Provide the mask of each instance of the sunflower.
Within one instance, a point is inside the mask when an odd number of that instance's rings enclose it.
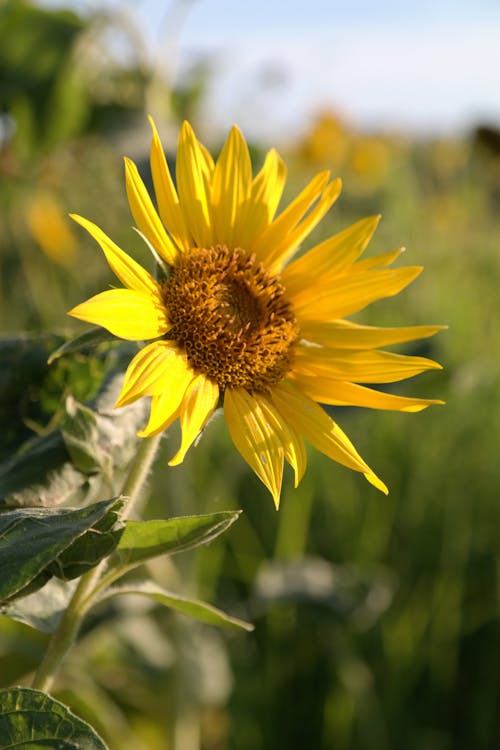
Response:
[[[387,488],[364,461],[343,431],[319,404],[356,406],[417,412],[438,401],[392,395],[363,385],[398,381],[441,365],[426,358],[399,354],[377,348],[434,335],[442,326],[380,328],[356,324],[344,319],[377,299],[397,294],[421,272],[421,267],[388,268],[402,250],[360,260],[380,217],[368,217],[335,234],[294,260],[300,245],[329,210],[341,191],[341,182],[324,171],[317,175],[284,210],[276,214],[286,181],[286,167],[274,148],[269,151],[259,172],[253,177],[248,147],[237,126],[231,129],[216,163],[186,121],[180,131],[174,184],[156,128],[152,122],[151,166],[157,209],[132,161],[125,159],[128,202],[138,230],[164,270],[158,280],[116,245],[99,227],[79,216],[73,216],[99,243],[113,272],[124,286],[100,293],[71,310],[69,315],[103,327],[119,338],[143,342],[151,339],[130,362],[116,406],[123,406],[145,396],[152,397],[149,423],[138,434],[142,437],[158,434],[179,418],[182,432],[181,445],[168,464],[178,465],[217,407],[221,404],[234,446],[269,490],[278,508],[285,459],[293,467],[297,487],[307,466],[304,440],[332,459],[364,475],[375,486],[387,494]]]

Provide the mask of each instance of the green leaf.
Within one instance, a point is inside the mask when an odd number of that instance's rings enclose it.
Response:
[[[127,521],[125,528],[117,548],[116,555],[119,559],[118,566],[130,569],[149,559],[166,553],[171,554],[195,547],[210,542],[230,527],[239,517],[242,511],[222,511],[213,514],[179,517],[166,520],[137,521]]]
[[[54,633],[74,591],[75,583],[64,582],[56,578],[52,578],[44,587],[29,595],[17,598],[0,607],[0,614],[27,625],[42,633],[50,634]]]
[[[107,750],[106,746],[90,725],[74,715],[65,705],[40,691],[26,688],[13,688],[0,691],[0,747],[12,750],[80,750]]]
[[[121,500],[113,498],[79,509],[22,508],[0,514],[0,602],[20,593],[28,593],[41,586],[54,574],[68,578],[64,569],[64,559],[59,559],[63,552],[81,536],[98,525],[109,512],[113,513],[112,517],[116,520],[115,512]],[[78,561],[74,556],[75,547],[66,560],[71,572],[71,566],[78,562],[84,562],[91,566],[96,564],[99,558],[95,550],[95,534],[87,535],[86,547],[76,548],[79,555],[84,557]]]
[[[104,444],[99,427],[99,415],[93,410],[79,403],[72,397],[67,397],[66,402],[66,413],[61,428],[61,433],[72,462],[76,469],[84,473],[90,473],[102,471],[109,479],[112,471],[112,456]]]
[[[117,546],[125,527],[119,520],[119,511],[124,503],[119,499],[98,522],[88,529],[69,546],[64,551],[57,559],[57,569],[53,573],[64,580],[71,580],[82,575],[96,565],[103,559],[111,554]]]
[[[48,365],[52,364],[58,358],[67,354],[84,351],[101,344],[119,340],[106,330],[100,327],[93,327],[80,335],[64,343],[51,353],[48,359]]]
[[[146,581],[108,589],[100,598],[99,603],[119,595],[132,594],[144,596],[166,607],[171,608],[183,614],[207,624],[224,627],[243,629],[250,632],[254,629],[253,625],[238,618],[231,617],[217,608],[197,599],[184,597],[164,589],[151,581]]]

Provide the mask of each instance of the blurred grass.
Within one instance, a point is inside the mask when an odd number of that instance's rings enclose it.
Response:
[[[175,451],[175,429],[165,439],[154,480],[151,517],[243,507],[245,513],[225,539],[179,560],[176,574],[164,563],[155,564],[156,576],[177,582],[234,613],[255,619],[254,635],[226,637],[178,622],[164,613],[119,611],[107,630],[99,620],[73,656],[61,685],[86,717],[97,722],[101,705],[108,718],[99,728],[113,747],[167,748],[175,714],[193,745],[207,750],[332,750],[492,750],[500,745],[499,505],[500,385],[499,380],[500,330],[497,324],[499,208],[499,157],[491,143],[465,138],[415,143],[402,136],[354,133],[330,113],[319,120],[286,155],[290,177],[286,193],[293,196],[314,172],[327,166],[344,178],[344,194],[313,237],[318,240],[371,213],[384,214],[368,253],[408,247],[399,264],[423,264],[424,274],[400,296],[373,305],[356,319],[375,325],[448,324],[448,332],[404,350],[438,359],[446,368],[399,385],[396,392],[444,399],[448,403],[416,415],[335,408],[334,414],[368,462],[390,487],[390,496],[384,498],[359,477],[310,450],[308,472],[296,491],[287,472],[280,513],[275,512],[265,490],[232,447],[222,418],[214,421],[181,467],[167,468],[166,461]],[[125,152],[145,164],[149,134],[138,100],[122,128],[110,117],[103,128],[84,127],[26,158],[24,150],[5,139],[0,150],[1,270],[0,316],[2,333],[84,330],[66,318],[67,309],[115,281],[93,241],[64,217],[73,210],[93,220],[136,258],[148,260],[127,209],[120,156]],[[64,245],[49,253],[28,219],[38,200],[43,209],[48,194],[69,234],[59,233]],[[28,662],[40,649],[39,637],[30,643],[28,631],[0,625],[0,662],[3,674],[12,677],[12,660],[20,647]],[[71,389],[71,368],[60,392]],[[257,143],[252,146],[257,161],[263,157]],[[91,665],[81,670],[82,655]]]

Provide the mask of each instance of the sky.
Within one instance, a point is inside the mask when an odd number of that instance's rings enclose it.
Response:
[[[66,1],[78,10],[118,7],[134,17],[141,28],[151,62],[159,63],[172,80],[179,81],[197,60],[208,59],[212,70],[203,114],[210,126],[226,128],[236,121],[249,136],[265,139],[296,133],[309,124],[315,113],[327,109],[335,111],[356,128],[402,130],[425,135],[463,133],[480,121],[500,124],[500,0],[296,0],[70,0]],[[57,5],[56,0],[47,0],[46,4]]]

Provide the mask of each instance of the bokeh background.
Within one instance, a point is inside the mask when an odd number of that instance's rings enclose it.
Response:
[[[148,180],[149,113],[154,115],[172,165],[180,122],[187,117],[215,154],[232,122],[238,122],[249,141],[256,168],[270,145],[276,145],[289,164],[288,198],[324,167],[343,177],[344,193],[312,239],[320,239],[373,212],[384,215],[369,253],[407,246],[406,262],[425,265],[424,274],[399,297],[372,305],[358,320],[375,325],[448,324],[449,331],[404,351],[438,358],[446,369],[397,386],[398,393],[446,399],[447,405],[414,415],[335,408],[335,416],[391,491],[386,499],[357,476],[310,451],[310,468],[297,491],[286,474],[281,511],[275,512],[266,491],[231,446],[223,420],[215,420],[180,468],[167,468],[177,436],[167,436],[151,486],[150,517],[243,508],[243,516],[227,535],[205,549],[153,566],[157,577],[255,622],[255,633],[230,635],[131,602],[93,622],[60,678],[57,694],[98,728],[113,750],[374,750],[492,750],[500,746],[500,412],[498,294],[500,279],[500,8],[494,0],[419,2],[225,2],[218,0],[155,2],[35,2],[4,0],[0,4],[0,327],[5,360],[0,367],[1,459],[5,459],[29,437],[55,427],[65,394],[89,399],[97,390],[108,364],[106,354],[84,353],[47,368],[46,353],[58,338],[85,330],[66,317],[66,310],[114,281],[95,243],[66,217],[71,210],[90,218],[137,258],[149,263],[127,208],[121,156],[133,157]],[[23,680],[44,647],[44,635],[0,617],[0,684]],[[40,346],[26,354],[9,344],[20,330]]]

